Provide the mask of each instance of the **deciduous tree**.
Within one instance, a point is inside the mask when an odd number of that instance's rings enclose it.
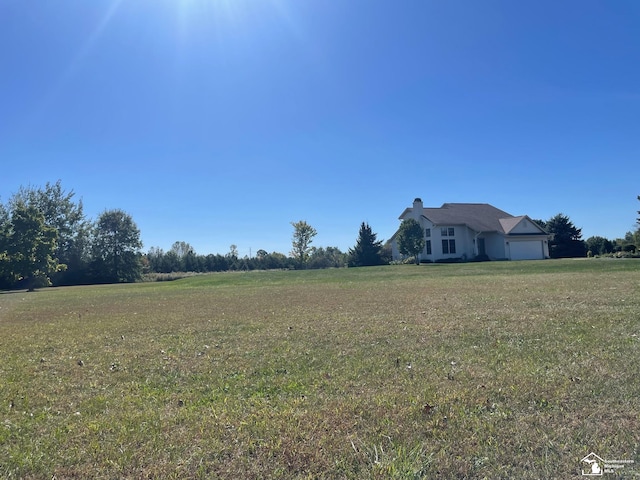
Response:
[[[109,283],[130,282],[138,280],[141,274],[141,267],[139,259],[139,252],[142,245],[140,237],[140,231],[130,215],[119,209],[104,211],[99,217],[95,225],[92,248],[92,268],[96,281]]]
[[[173,271],[198,271],[198,263],[195,250],[190,244],[184,241],[175,241],[167,255],[176,256],[178,265]]]
[[[194,248],[188,243],[184,241],[177,241],[172,244],[171,251],[175,252],[180,258],[184,258],[186,255],[195,253]]]
[[[9,269],[8,256],[7,250],[10,231],[10,219],[8,211],[2,203],[0,203],[0,289],[8,288],[12,286],[13,281],[13,277],[12,273]]]
[[[19,191],[10,198],[9,205],[12,210],[19,205],[36,208],[43,216],[45,225],[54,229],[57,234],[56,250],[53,254],[61,264],[68,265],[66,270],[53,276],[54,283],[61,284],[78,283],[84,275],[88,260],[89,232],[89,223],[84,214],[82,201],[75,202],[75,192],[64,190],[60,180],[53,184],[47,182],[44,188],[21,187]]]
[[[592,236],[585,241],[588,251],[591,252],[591,255],[601,255],[613,252],[613,242],[612,242],[604,237],[598,236]]]
[[[51,274],[66,267],[57,261],[55,254],[57,246],[57,233],[54,228],[46,225],[43,214],[34,206],[28,206],[22,203],[15,203],[12,209],[11,219],[6,228],[5,249],[2,259],[4,266],[3,270],[15,280],[24,281],[26,287],[31,291],[38,287],[49,285]]]
[[[399,251],[401,254],[406,255],[415,256],[416,264],[419,264],[419,255],[423,250],[425,246],[425,241],[423,229],[415,219],[410,218],[403,221],[399,229],[397,240]]]
[[[638,245],[640,245],[640,228],[634,232],[629,231],[625,234],[624,238],[619,238],[614,241],[614,250],[617,251],[628,252],[635,253],[638,249]]]
[[[308,268],[316,269],[329,268],[340,268],[346,266],[347,260],[346,254],[336,247],[329,247],[325,248],[321,247],[317,248],[315,247],[311,247],[307,264]]]
[[[308,258],[310,249],[310,245],[317,234],[316,230],[304,220],[296,222],[290,222],[294,229],[292,240],[292,247],[291,256],[295,258],[300,268],[304,268]]]

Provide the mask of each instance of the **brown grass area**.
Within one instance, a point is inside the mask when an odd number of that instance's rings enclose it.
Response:
[[[0,477],[11,478],[544,478],[580,478],[580,459],[592,450],[604,458],[638,459],[640,420],[638,372],[640,368],[640,276],[637,264],[584,263],[567,262],[393,267],[315,272],[275,272],[204,276],[169,283],[68,288],[0,295],[0,379]],[[640,473],[640,466],[626,468],[625,474]]]

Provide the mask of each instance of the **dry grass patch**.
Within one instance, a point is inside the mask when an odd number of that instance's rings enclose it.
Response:
[[[0,294],[0,344],[5,358],[0,367],[0,476],[7,478],[431,478],[579,478],[581,457],[593,450],[603,457],[637,459],[640,437],[637,373],[640,369],[640,276],[637,262],[564,261],[391,267],[310,272],[262,272],[201,276],[169,283],[51,289],[33,293]]]

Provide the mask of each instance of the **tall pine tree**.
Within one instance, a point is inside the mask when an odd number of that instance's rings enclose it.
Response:
[[[561,213],[559,213],[547,221],[545,225],[547,232],[553,236],[550,246],[550,257],[556,258],[584,257],[586,254],[586,245],[581,238],[582,236],[581,229],[576,227],[570,220],[568,216]]]
[[[384,263],[382,248],[382,241],[377,241],[377,236],[366,222],[362,222],[359,232],[357,243],[353,249],[349,249],[349,266],[355,267],[358,266],[367,266],[380,265]]]

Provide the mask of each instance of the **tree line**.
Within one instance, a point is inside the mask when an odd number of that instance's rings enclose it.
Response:
[[[177,240],[167,252],[158,247],[152,247],[147,254],[142,256],[143,270],[147,272],[164,274],[179,272],[210,272],[285,269],[317,269],[381,265],[389,262],[391,254],[389,249],[385,247],[367,223],[363,222],[360,227],[356,245],[347,252],[343,252],[337,247],[312,247],[313,240],[317,233],[316,229],[303,220],[291,223],[293,228],[292,241],[292,248],[288,256],[279,252],[271,252],[261,249],[252,256],[239,257],[237,247],[233,244],[225,255],[217,254],[199,255],[189,243]]]
[[[0,203],[0,289],[17,288],[33,289],[51,285],[134,282],[142,279],[144,275],[181,272],[216,272],[234,270],[317,268],[374,265],[388,263],[390,255],[366,223],[362,223],[356,246],[347,253],[336,247],[316,247],[311,245],[317,231],[304,221],[293,222],[292,250],[288,256],[278,252],[257,251],[255,256],[239,258],[237,247],[231,245],[229,253],[200,255],[185,241],[176,241],[167,253],[157,246],[143,254],[140,230],[130,215],[121,209],[104,210],[94,222],[85,216],[82,200],[76,200],[74,191],[65,191],[59,181],[54,184],[48,183],[43,187],[22,187],[4,204]]]
[[[41,286],[130,282],[139,281],[146,275],[182,272],[216,272],[234,270],[252,270],[351,267],[388,264],[391,260],[390,246],[381,241],[366,222],[361,223],[355,246],[344,253],[338,247],[316,247],[311,244],[318,232],[304,220],[293,222],[292,248],[288,255],[259,249],[254,256],[239,257],[236,245],[231,245],[227,254],[197,254],[190,244],[177,240],[167,252],[156,246],[143,253],[140,230],[130,215],[121,209],[104,210],[94,222],[85,216],[81,199],[76,201],[74,191],[65,191],[59,181],[54,184],[48,182],[44,188],[22,187],[4,204],[0,203],[0,289],[15,288],[35,289]],[[582,241],[582,233],[565,214],[560,213],[546,221],[534,220],[551,235],[550,254],[552,258],[594,256],[607,254],[636,255],[640,244],[640,217],[635,231],[626,233],[625,237],[611,240],[597,235]],[[401,251],[407,254],[424,249],[422,228],[411,230],[405,220],[400,228],[398,239]]]
[[[610,239],[600,236],[592,236],[583,241],[582,236],[582,231],[573,224],[567,215],[559,213],[547,221],[533,220],[552,235],[550,243],[550,258],[559,258],[588,257],[609,255],[626,256],[636,256],[640,249],[640,216],[637,220],[636,231],[628,231],[623,238]]]
[[[0,204],[0,288],[24,287],[30,290],[43,286],[97,283],[131,282],[141,278],[140,251],[142,245],[139,230],[130,215],[120,209],[106,210],[99,215],[96,221],[89,220],[84,213],[82,201],[76,201],[74,191],[66,192],[59,181],[54,184],[49,183],[43,188],[23,187],[4,204]]]

